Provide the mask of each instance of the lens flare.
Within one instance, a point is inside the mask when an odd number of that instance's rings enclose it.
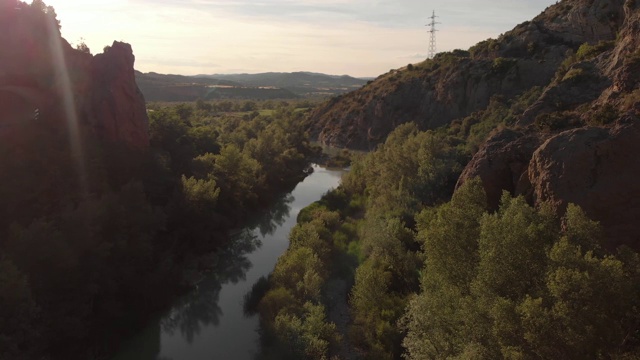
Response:
[[[84,197],[88,196],[87,176],[85,166],[84,154],[81,139],[77,112],[68,69],[63,49],[63,44],[55,20],[51,18],[47,21],[49,41],[48,41],[52,57],[55,74],[55,83],[58,90],[62,96],[64,112],[68,129],[68,133],[72,158],[75,163],[80,189],[80,194]]]

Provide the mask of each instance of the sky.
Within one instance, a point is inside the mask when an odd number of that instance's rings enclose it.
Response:
[[[131,43],[136,59],[135,68],[140,71],[189,75],[223,73],[243,73],[308,71],[339,75],[346,74],[359,77],[374,77],[387,71],[424,60],[428,55],[429,37],[427,24],[434,9],[437,16],[437,52],[466,49],[480,41],[498,36],[522,22],[533,18],[557,0],[250,0],[45,0],[46,4],[54,7],[62,26],[62,34],[73,46],[84,41],[95,55],[115,40]]]

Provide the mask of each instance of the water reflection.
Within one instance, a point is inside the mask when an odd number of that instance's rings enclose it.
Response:
[[[250,224],[234,236],[230,244],[223,250],[217,253],[214,260],[215,264],[207,277],[199,283],[197,289],[181,299],[166,318],[161,321],[163,331],[173,336],[178,329],[190,345],[195,336],[199,335],[202,328],[210,325],[217,326],[223,313],[219,305],[219,298],[222,285],[228,283],[236,284],[240,281],[245,281],[247,271],[252,268],[252,264],[246,255],[252,253],[263,244],[253,229],[258,229],[262,237],[272,234],[280,227],[289,216],[291,209],[290,204],[294,201],[294,197],[290,193],[280,197],[269,209],[253,219]]]
[[[295,198],[289,193],[280,198],[263,216],[259,217],[256,225],[250,227],[259,229],[260,233],[264,238],[267,235],[272,235],[278,227],[282,226],[286,218],[288,218],[290,214],[291,208],[290,204],[294,202]]]
[[[249,221],[248,225],[241,231],[233,235],[232,241],[223,249],[211,257],[213,265],[209,274],[198,284],[197,288],[178,300],[169,313],[153,323],[141,333],[120,353],[112,360],[173,360],[172,356],[160,356],[161,336],[162,332],[174,337],[178,332],[185,339],[188,344],[192,344],[195,338],[201,333],[202,329],[211,326],[219,326],[223,311],[220,305],[220,293],[226,283],[235,284],[241,281],[245,281],[247,272],[252,268],[252,264],[247,255],[253,252],[263,245],[257,233],[263,238],[274,233],[289,217],[291,209],[291,203],[296,199],[289,193],[281,196],[271,207]]]
[[[211,274],[198,284],[197,289],[181,299],[174,307],[168,316],[161,321],[162,330],[172,336],[178,329],[190,345],[193,341],[194,336],[199,335],[202,327],[211,325],[218,326],[220,317],[224,314],[218,304],[220,292],[223,284],[230,283],[235,284],[239,281],[246,281],[246,273],[252,266],[251,262],[247,259],[246,254],[251,253],[261,246],[261,242],[251,230],[245,229],[235,236],[235,240],[215,257],[216,264],[213,268]]]
[[[214,255],[211,261],[213,271],[198,284],[198,288],[180,299],[169,312],[149,325],[145,332],[137,335],[114,360],[199,360],[222,359],[253,360],[260,350],[259,323],[257,316],[246,316],[243,305],[245,296],[257,280],[271,272],[278,258],[287,249],[289,229],[296,224],[296,217],[300,209],[319,199],[328,189],[337,185],[342,172],[315,167],[315,171],[296,187],[292,194],[283,195],[268,210],[248,221],[248,227],[233,236],[233,240],[227,247]]]

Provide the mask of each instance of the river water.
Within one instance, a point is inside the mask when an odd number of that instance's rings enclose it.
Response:
[[[314,172],[297,185],[291,193],[284,195],[268,210],[254,222],[239,232],[229,246],[219,253],[217,259],[211,259],[216,264],[212,273],[199,283],[198,288],[177,301],[171,310],[151,322],[146,329],[129,340],[113,360],[253,360],[260,351],[258,315],[245,316],[243,308],[244,297],[260,277],[267,276],[273,269],[278,258],[287,249],[289,231],[295,224],[299,211],[320,198],[328,189],[337,187],[343,172],[314,166]]]

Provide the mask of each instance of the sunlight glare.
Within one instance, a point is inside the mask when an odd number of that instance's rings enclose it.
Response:
[[[70,78],[62,46],[62,41],[57,35],[57,24],[53,21],[47,21],[47,26],[49,26],[49,45],[54,63],[55,73],[55,83],[59,90],[63,96],[63,105],[67,122],[71,152],[72,157],[75,163],[78,178],[80,186],[81,195],[86,198],[88,194],[87,178],[84,161],[84,155],[82,147],[74,96],[72,90]]]

